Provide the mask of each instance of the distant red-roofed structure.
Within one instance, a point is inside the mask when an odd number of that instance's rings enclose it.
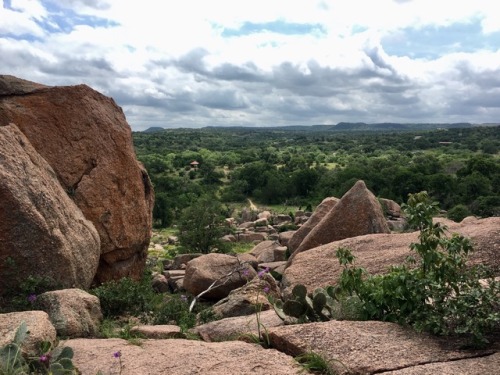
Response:
[[[199,165],[199,161],[198,163],[195,159],[195,161],[192,161],[190,164],[190,165],[193,169],[197,169]]]

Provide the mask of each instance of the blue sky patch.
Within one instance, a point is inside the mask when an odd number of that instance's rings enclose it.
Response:
[[[49,23],[56,23],[62,32],[70,32],[76,25],[87,25],[93,27],[103,27],[105,28],[119,25],[116,22],[103,18],[76,13],[72,10],[56,6],[52,2],[47,2],[46,7],[50,15],[48,20],[40,24],[40,26],[49,31],[53,32],[57,32],[57,28],[52,27]]]
[[[356,34],[364,32],[368,30],[368,27],[359,25],[353,25],[351,28],[351,32],[353,35]]]
[[[500,32],[487,34],[483,34],[481,27],[480,20],[476,20],[471,23],[458,23],[444,27],[406,28],[385,37],[381,41],[384,49],[389,55],[404,56],[409,56],[413,58],[421,58],[434,59],[446,54],[457,52],[466,52],[470,53],[484,49],[492,51],[497,51],[500,47]]]
[[[270,32],[287,35],[293,35],[320,34],[326,34],[326,31],[323,25],[319,24],[291,23],[280,20],[270,22],[260,23],[245,22],[239,29],[224,29],[221,35],[224,37],[228,37],[241,36],[264,32]]]

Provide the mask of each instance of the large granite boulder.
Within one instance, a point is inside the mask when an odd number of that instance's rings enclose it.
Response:
[[[100,242],[98,234],[93,224],[85,218],[81,211],[68,196],[59,183],[53,170],[31,145],[30,142],[14,124],[0,126],[0,295],[18,293],[20,284],[28,277],[51,279],[56,286],[88,288],[91,284],[98,266],[100,251]]]
[[[47,161],[54,170],[60,183],[83,213],[95,225],[101,240],[101,258],[95,281],[101,282],[126,276],[137,278],[141,277],[145,264],[148,246],[151,234],[154,194],[147,172],[137,160],[132,142],[131,131],[122,110],[113,100],[85,85],[58,87],[44,86],[10,76],[0,76],[0,125],[15,123],[29,140],[34,147]]]
[[[286,251],[286,247],[281,246],[279,242],[269,240],[265,240],[257,244],[254,248],[249,251],[249,255],[250,254],[256,257],[259,263],[268,262],[281,261],[285,260]]]
[[[188,262],[186,268],[183,283],[184,289],[195,296],[205,291],[211,286],[214,286],[211,290],[203,295],[203,298],[219,300],[229,295],[231,291],[242,286],[255,277],[257,273],[253,267],[247,263],[234,256],[216,253],[212,253],[198,257]]]
[[[98,334],[99,326],[103,318],[99,298],[80,289],[73,288],[46,292],[37,297],[37,306],[48,314],[51,321],[59,336],[74,338],[94,336]]]
[[[219,301],[212,306],[212,311],[217,317],[224,318],[254,314],[257,312],[273,309],[273,305],[269,301],[269,296],[276,300],[281,297],[279,289],[275,279],[268,272],[261,271],[258,276],[241,287],[231,291],[228,296]]]
[[[301,243],[294,254],[331,242],[347,238],[374,233],[390,233],[382,208],[376,197],[367,188],[364,182],[359,179],[355,184],[333,207],[310,232]]]
[[[290,295],[294,285],[303,283],[310,292],[319,287],[334,285],[338,282],[342,269],[335,254],[337,249],[341,247],[350,249],[356,258],[355,265],[362,267],[370,274],[380,274],[388,272],[391,266],[402,264],[409,255],[416,255],[410,249],[410,244],[419,242],[419,231],[410,233],[372,234],[350,238],[326,244],[297,254],[284,272],[282,280],[282,291],[285,296]],[[479,219],[472,218],[459,223],[444,219],[435,220],[447,226],[449,233],[457,233],[471,239],[474,250],[469,257],[469,264],[481,264],[491,267],[495,275],[500,275],[500,217],[492,217],[491,218]]]
[[[294,253],[299,246],[305,238],[311,231],[331,210],[335,206],[339,199],[334,197],[327,197],[319,204],[313,213],[309,218],[294,234],[290,240],[287,244],[290,253]]]
[[[206,323],[195,327],[190,330],[191,333],[199,335],[205,341],[213,341],[215,342],[227,340],[234,340],[252,336],[258,336],[259,332],[265,331],[272,327],[276,327],[284,325],[284,321],[277,315],[274,309],[273,309],[254,314],[227,318]]]

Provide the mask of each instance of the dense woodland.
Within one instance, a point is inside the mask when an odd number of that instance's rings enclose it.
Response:
[[[392,199],[399,203],[406,202],[408,194],[425,190],[455,219],[471,214],[483,217],[500,215],[500,126],[443,128],[430,130],[368,130],[363,126],[350,131],[345,129],[334,131],[328,128],[318,126],[313,127],[255,128],[235,128],[169,129],[153,132],[133,132],[133,138],[138,158],[147,168],[155,188],[156,196],[154,212],[155,225],[165,227],[173,224],[183,210],[202,196],[209,194],[214,196],[228,207],[234,202],[244,202],[248,198],[262,205],[285,205],[306,208],[315,206],[327,196],[341,197],[357,180],[362,179],[373,193],[379,197]],[[200,162],[196,169],[189,164],[194,161]]]

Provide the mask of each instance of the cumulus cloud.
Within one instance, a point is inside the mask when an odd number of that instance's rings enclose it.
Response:
[[[232,0],[188,0],[160,5],[157,1],[126,2],[114,0],[4,0],[0,12],[0,63],[4,73],[50,85],[69,85],[84,83],[113,98],[123,109],[134,131],[153,126],[176,126],[238,125],[257,126],[297,124],[329,124],[342,121],[497,122],[500,112],[500,19],[492,1],[482,0],[471,2],[413,0],[313,0],[236,2]]]

